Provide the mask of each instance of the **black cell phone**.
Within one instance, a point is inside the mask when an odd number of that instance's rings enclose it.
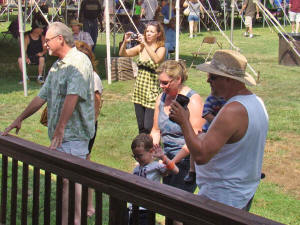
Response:
[[[176,98],[176,101],[185,109],[187,109],[187,105],[188,105],[190,100],[187,96],[180,94],[178,94]]]

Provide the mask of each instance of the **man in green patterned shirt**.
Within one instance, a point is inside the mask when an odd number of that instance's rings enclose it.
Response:
[[[49,72],[46,80],[38,95],[31,102],[18,118],[4,131],[4,136],[15,127],[17,133],[21,127],[22,121],[36,112],[47,102],[48,110],[48,134],[51,141],[50,149],[55,149],[85,159],[88,152],[88,144],[94,133],[94,125],[95,121],[94,114],[94,82],[92,65],[88,57],[74,47],[72,32],[65,24],[58,22],[50,24],[45,37],[45,43],[50,55],[53,55],[59,58],[52,66]],[[64,179],[63,194],[63,205],[62,224],[67,224],[68,214],[68,180]],[[80,224],[81,189],[81,185],[76,184],[75,209],[75,224]]]

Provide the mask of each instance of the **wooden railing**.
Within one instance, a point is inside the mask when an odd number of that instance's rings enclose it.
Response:
[[[102,216],[102,193],[109,195],[109,225],[126,225],[128,217],[127,202],[133,203],[135,207],[142,206],[153,212],[148,218],[151,225],[155,225],[155,212],[167,217],[166,224],[171,224],[172,220],[182,221],[185,225],[220,224],[280,224],[273,221],[201,197],[169,186],[153,182],[143,178],[124,172],[49,149],[43,146],[10,135],[8,136],[0,136],[0,154],[2,154],[1,187],[1,201],[0,224],[17,224],[17,216],[22,225],[30,224],[35,225],[42,224],[47,225],[54,224],[61,225],[62,209],[62,182],[63,178],[69,179],[69,225],[74,224],[74,215],[75,183],[83,184],[81,225],[87,225],[87,187],[95,189],[95,199],[96,207],[95,224],[100,225],[104,224]],[[32,204],[28,199],[28,188],[32,182]],[[32,214],[28,215],[28,205],[32,205]],[[22,182],[18,183],[18,173],[22,174]],[[11,190],[8,190],[8,183],[11,179]],[[9,171],[11,165],[11,177],[8,177]],[[136,216],[133,224],[138,224]],[[22,166],[22,173],[17,171]],[[133,215],[138,214],[135,209]],[[49,215],[54,211],[56,215]],[[54,185],[56,190],[52,191]],[[33,175],[28,174],[32,171]]]

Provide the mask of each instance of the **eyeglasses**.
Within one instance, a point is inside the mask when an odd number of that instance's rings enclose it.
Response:
[[[45,43],[48,45],[49,42],[59,36],[61,35],[57,35],[49,39],[45,39]]]
[[[170,84],[173,80],[174,79],[167,81],[160,81],[162,80],[159,81],[161,85],[166,86],[170,85]]]

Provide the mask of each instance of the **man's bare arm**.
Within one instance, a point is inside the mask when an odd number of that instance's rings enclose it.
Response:
[[[18,134],[18,133],[21,128],[21,124],[23,120],[29,117],[41,108],[42,106],[46,101],[43,99],[37,96],[29,103],[29,104],[25,109],[16,119],[9,127],[7,127],[2,135],[7,135],[12,129],[16,128],[16,134]]]
[[[178,103],[174,102],[172,105],[172,117],[175,121],[179,123],[182,129],[185,138],[186,144],[191,154],[194,158],[197,164],[204,164],[208,162],[226,143],[232,143],[237,141],[241,139],[244,135],[247,129],[248,123],[248,118],[246,110],[238,103],[234,102],[227,105],[223,107],[215,119],[212,123],[210,128],[206,134],[202,134],[197,137],[188,119],[188,114]]]

